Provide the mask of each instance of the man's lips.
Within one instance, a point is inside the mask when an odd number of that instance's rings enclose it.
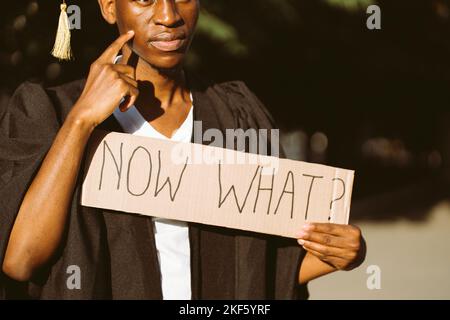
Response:
[[[185,41],[184,39],[175,39],[173,40],[158,40],[150,41],[150,44],[157,49],[166,52],[175,51],[181,48],[183,45]]]

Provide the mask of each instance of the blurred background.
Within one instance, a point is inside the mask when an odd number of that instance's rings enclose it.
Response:
[[[450,96],[450,1],[440,0],[201,0],[202,11],[195,40],[186,64],[189,69],[218,81],[244,80],[273,114],[282,132],[282,143],[290,158],[321,163],[356,170],[350,221],[361,227],[368,243],[368,255],[365,263],[354,271],[333,274],[311,282],[309,287],[312,299],[450,299]],[[116,30],[102,21],[97,0],[68,0],[68,5],[75,4],[81,8],[81,28],[72,30],[72,43],[75,61],[62,63],[50,56],[60,12],[58,0],[19,0],[3,2],[0,15],[0,118],[8,99],[18,85],[25,80],[39,81],[51,86],[86,77],[90,65],[116,36]],[[370,30],[366,27],[367,7],[376,3],[381,9],[381,30]],[[379,271],[380,285],[375,289],[367,284],[374,266]]]

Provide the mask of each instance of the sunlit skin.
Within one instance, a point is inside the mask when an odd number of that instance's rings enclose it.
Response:
[[[143,73],[141,77],[151,80],[155,73],[154,68],[166,69],[177,68],[178,70],[177,76],[182,76],[182,64],[193,37],[199,13],[199,4],[197,0],[172,1],[117,0],[113,1],[100,1],[103,3],[111,3],[111,10],[116,12],[110,15],[117,17],[114,20],[107,16],[110,23],[116,22],[120,35],[130,30],[135,31],[135,36],[132,43],[132,49],[142,60],[148,64],[144,66],[138,71]],[[130,53],[130,46],[125,46],[123,49],[128,56]],[[168,48],[163,48],[155,47],[159,41]],[[179,40],[180,43],[164,44],[170,40]]]
[[[28,281],[38,269],[49,262],[62,241],[73,194],[86,145],[94,129],[112,114],[119,104],[123,113],[135,105],[150,124],[163,135],[171,137],[184,121],[192,105],[182,65],[187,51],[192,40],[199,13],[199,0],[98,0],[103,17],[110,24],[117,25],[120,36],[91,65],[83,91],[62,125],[39,170],[27,191],[21,205],[10,236],[2,267],[4,273],[18,281]],[[298,240],[307,253],[299,269],[298,282],[303,283],[337,270],[350,270],[360,265],[365,258],[365,243],[360,230],[356,226],[331,224],[311,224],[299,231]],[[114,60],[121,51],[124,57],[115,65]],[[124,96],[126,101],[120,103]]]
[[[199,14],[199,0],[98,0],[105,20],[111,24],[116,24],[121,35],[132,29],[135,33],[135,37],[122,48],[123,60],[129,65],[135,69],[135,78],[138,82],[138,88],[141,94],[135,105],[152,126],[166,136],[171,137],[173,133],[184,121],[190,109],[191,101],[182,66],[193,37]],[[147,93],[154,91],[153,96]]]

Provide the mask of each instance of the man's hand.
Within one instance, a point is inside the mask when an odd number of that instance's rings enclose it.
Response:
[[[124,60],[114,65],[114,60],[119,52],[134,36],[134,32],[130,31],[122,35],[115,40],[91,66],[83,92],[71,111],[71,115],[76,119],[80,118],[95,127],[101,123],[111,115],[118,106],[122,112],[126,111],[133,105],[137,98],[139,93],[135,70],[132,66],[126,65]],[[125,97],[125,101],[121,103],[121,99]]]
[[[338,270],[351,270],[361,265],[365,258],[366,252],[365,242],[362,236],[361,231],[358,227],[350,225],[345,225],[326,223],[309,223],[303,226],[303,230],[298,235],[298,242],[306,250],[326,263]]]

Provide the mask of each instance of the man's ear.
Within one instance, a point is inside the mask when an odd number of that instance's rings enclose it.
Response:
[[[115,0],[98,0],[99,5],[102,15],[106,21],[110,24],[115,24],[116,22],[116,11]]]

